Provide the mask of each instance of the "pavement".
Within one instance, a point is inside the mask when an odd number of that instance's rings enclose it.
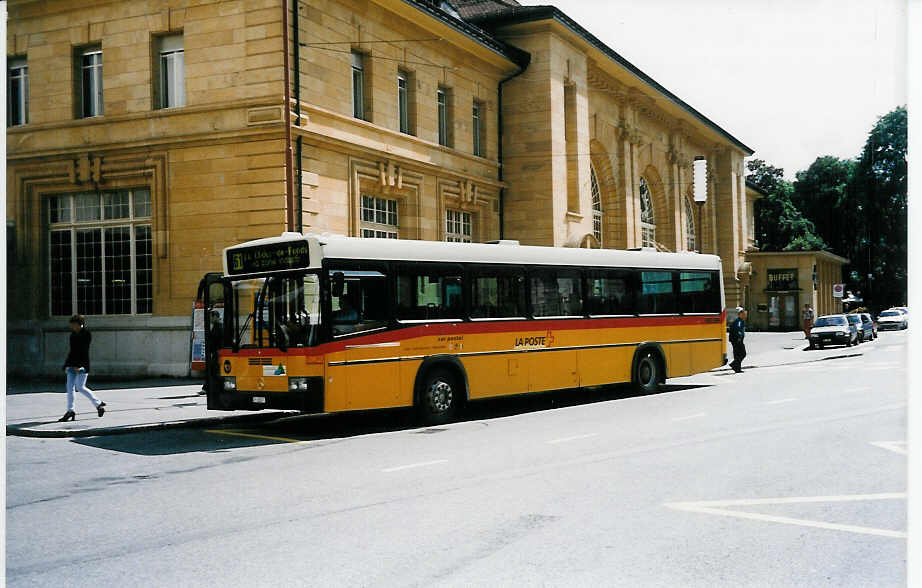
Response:
[[[89,386],[106,404],[106,413],[100,419],[88,399],[76,393],[76,420],[68,422],[57,422],[66,409],[63,375],[59,381],[45,380],[8,380],[6,404],[7,435],[35,437],[85,437],[132,433],[151,430],[262,422],[299,414],[294,411],[271,410],[253,411],[207,411],[205,396],[199,394],[202,381],[189,379],[153,379],[94,382],[91,375]],[[801,332],[791,333],[750,333],[746,335],[747,356],[743,365],[743,370],[860,356],[875,346],[873,342],[856,346],[809,350]],[[725,366],[712,371],[729,371],[730,367]]]

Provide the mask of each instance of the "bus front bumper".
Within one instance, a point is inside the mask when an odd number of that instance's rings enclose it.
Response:
[[[279,391],[239,390],[223,384],[227,379],[218,380],[221,385],[215,387],[219,390],[208,390],[208,410],[253,410],[274,409],[297,410],[303,413],[320,413],[324,411],[323,377],[308,377],[298,379],[302,383],[307,385],[285,391]]]

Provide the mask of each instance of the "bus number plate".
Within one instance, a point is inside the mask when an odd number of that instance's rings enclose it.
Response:
[[[261,396],[256,396],[252,397],[252,402],[256,404],[265,404],[266,402],[266,398]]]

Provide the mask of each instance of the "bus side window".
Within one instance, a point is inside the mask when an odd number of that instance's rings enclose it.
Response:
[[[397,320],[419,321],[443,319],[461,319],[464,313],[462,280],[459,276],[460,268],[431,268],[422,265],[418,266],[405,266],[398,271],[397,280]]]
[[[525,283],[524,275],[521,271],[517,272],[497,270],[477,270],[472,273],[471,298],[471,318],[492,318],[525,317],[526,313]]]
[[[590,272],[588,277],[587,308],[590,315],[625,315],[634,313],[630,281],[631,275],[629,271],[623,270],[601,270],[594,272]]]
[[[583,306],[580,275],[578,271],[561,269],[562,270],[541,270],[531,274],[531,298],[533,315],[537,317],[548,316],[583,316]]]
[[[683,271],[678,274],[680,279],[679,300],[679,311],[683,313],[717,313],[721,311],[719,299],[719,286],[717,282],[717,273],[709,271]]]
[[[673,314],[677,312],[676,298],[673,283],[673,271],[640,271],[641,289],[638,301],[638,314]]]

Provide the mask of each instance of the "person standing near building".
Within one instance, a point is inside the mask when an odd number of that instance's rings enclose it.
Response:
[[[729,366],[737,373],[742,373],[741,364],[746,355],[746,351],[744,343],[745,333],[745,321],[747,317],[747,310],[741,307],[736,307],[737,317],[730,325],[729,339],[733,349],[733,360]]]
[[[814,317],[814,312],[809,303],[806,303],[802,312],[802,321],[805,338],[809,340],[810,331],[813,325]]]
[[[92,401],[97,410],[99,418],[104,415],[106,403],[102,401],[86,386],[86,382],[90,368],[89,351],[92,337],[89,331],[85,326],[85,318],[79,314],[71,316],[69,323],[71,329],[70,340],[70,348],[64,366],[66,375],[67,411],[59,422],[71,421],[75,420],[74,402],[74,390],[76,389]]]

